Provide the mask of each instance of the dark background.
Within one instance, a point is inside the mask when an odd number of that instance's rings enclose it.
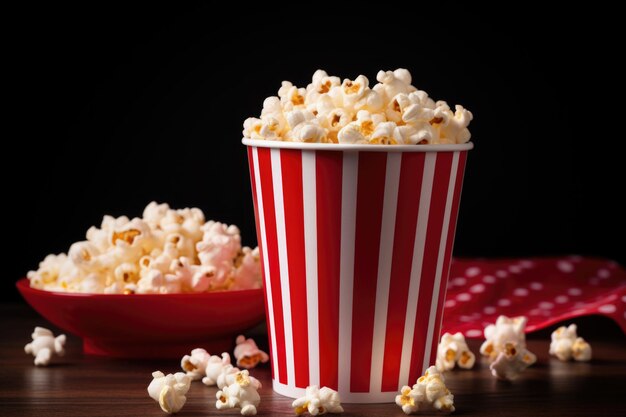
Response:
[[[105,214],[138,216],[149,201],[167,202],[174,207],[198,206],[210,218],[239,225],[246,245],[256,244],[245,149],[240,143],[243,119],[260,113],[263,98],[275,94],[283,78],[305,87],[317,67],[344,78],[364,73],[373,85],[378,69],[409,68],[415,85],[435,98],[467,106],[475,116],[470,128],[476,147],[469,157],[455,249],[455,255],[488,257],[575,254],[608,257],[626,264],[624,187],[625,167],[617,147],[624,139],[622,110],[609,104],[620,74],[617,30],[606,8],[597,18],[589,10],[551,14],[541,7],[516,7],[486,12],[467,6],[441,5],[414,17],[391,3],[362,17],[321,4],[306,16],[265,14],[224,16],[205,4],[119,7],[104,3],[87,6],[38,8],[33,5],[10,17],[19,27],[6,43],[11,55],[4,65],[13,73],[4,82],[17,93],[8,101],[10,110],[5,114],[17,128],[3,139],[13,141],[17,149],[3,153],[3,187],[10,252],[0,294],[2,300],[18,300],[13,283],[48,254],[65,251]],[[596,26],[601,17],[606,29]]]

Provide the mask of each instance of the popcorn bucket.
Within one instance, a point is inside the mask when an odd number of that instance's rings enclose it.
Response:
[[[441,323],[466,157],[473,145],[353,145],[300,143],[243,139],[247,146],[257,229],[263,272],[274,391],[289,397],[301,397],[308,385],[326,386],[338,391],[344,403],[392,402],[402,385],[412,385],[428,366],[434,364]]]

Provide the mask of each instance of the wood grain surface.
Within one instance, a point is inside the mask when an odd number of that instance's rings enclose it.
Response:
[[[151,379],[151,372],[157,369],[167,373],[180,371],[177,360],[144,361],[111,359],[82,355],[80,339],[68,334],[67,354],[48,367],[34,367],[32,356],[26,355],[23,350],[35,325],[48,327],[57,332],[56,328],[45,321],[25,305],[0,305],[1,318],[0,335],[0,416],[99,416],[134,417],[164,416],[157,403],[148,396],[146,389]],[[594,360],[589,363],[563,363],[548,356],[549,332],[545,331],[528,340],[529,349],[538,355],[538,363],[528,369],[520,379],[510,383],[495,380],[490,374],[486,363],[479,361],[473,370],[447,372],[447,385],[455,396],[456,416],[626,416],[626,342],[622,334],[614,329],[610,334],[593,334],[588,338],[593,345]],[[188,400],[179,416],[239,416],[238,410],[218,411],[215,407],[215,387],[206,387],[200,382],[194,382],[187,396]],[[253,375],[262,381],[260,416],[293,416],[292,400],[272,392],[269,366],[254,369]],[[404,416],[395,404],[356,405],[344,404],[345,416]],[[594,319],[585,319],[580,331],[594,328]],[[470,346],[476,353],[481,341],[470,341]]]

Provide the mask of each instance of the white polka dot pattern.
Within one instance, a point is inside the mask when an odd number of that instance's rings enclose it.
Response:
[[[535,331],[555,322],[566,320],[582,315],[600,314],[613,318],[626,334],[626,271],[615,262],[575,255],[561,258],[549,258],[497,260],[453,260],[445,305],[442,332],[461,332],[468,338],[483,338],[484,323],[493,323],[498,315],[517,316],[522,315],[529,316],[527,331]]]

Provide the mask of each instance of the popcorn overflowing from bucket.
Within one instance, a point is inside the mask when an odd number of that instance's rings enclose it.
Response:
[[[471,136],[467,128],[472,118],[472,113],[460,105],[456,105],[453,111],[445,101],[433,101],[426,92],[419,90],[411,84],[412,78],[408,70],[400,68],[393,71],[379,71],[376,77],[378,83],[371,88],[367,77],[360,75],[353,80],[329,76],[324,70],[317,70],[313,75],[312,82],[305,88],[298,88],[288,81],[283,81],[277,96],[268,97],[264,102],[260,118],[248,118],[244,123],[243,137],[253,139],[316,143],[407,145],[420,144],[459,144],[468,142]]]

